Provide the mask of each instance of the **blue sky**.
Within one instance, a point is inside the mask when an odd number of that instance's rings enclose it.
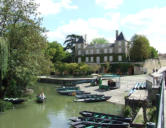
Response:
[[[71,34],[87,35],[87,41],[89,42],[93,39],[99,37],[103,37],[110,41],[110,43],[113,43],[115,39],[115,30],[119,30],[119,32],[123,32],[126,39],[129,41],[134,34],[141,34],[146,36],[149,40],[151,45],[155,47],[160,53],[166,53],[166,45],[165,47],[166,39],[165,37],[166,33],[166,15],[165,17],[166,9],[166,0],[36,0],[37,3],[40,3],[40,6],[38,10],[41,14],[43,18],[43,26],[48,30],[47,35],[49,41],[53,41],[55,40],[63,44],[65,39],[66,35]]]

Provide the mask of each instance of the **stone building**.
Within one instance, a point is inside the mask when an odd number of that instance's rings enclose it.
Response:
[[[81,42],[75,45],[75,53],[76,61],[79,63],[83,62],[88,63],[93,63],[102,64],[107,62],[114,63],[124,62],[128,61],[129,55],[129,46],[128,41],[126,41],[122,32],[119,34],[117,30],[116,32],[116,37],[114,43],[100,44],[88,44],[85,42]]]

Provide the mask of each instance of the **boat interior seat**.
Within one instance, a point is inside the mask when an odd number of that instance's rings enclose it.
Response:
[[[101,118],[103,119],[107,116],[103,116]]]
[[[88,128],[94,128],[94,126],[87,126],[89,127],[85,127]]]
[[[95,115],[96,118],[100,116],[99,115]]]

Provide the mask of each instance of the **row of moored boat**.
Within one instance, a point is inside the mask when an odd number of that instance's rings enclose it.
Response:
[[[84,102],[88,103],[93,102],[99,102],[109,100],[107,99],[111,98],[111,96],[107,96],[95,94],[92,94],[82,91],[79,90],[79,87],[61,87],[63,88],[59,88],[58,87],[57,92],[62,95],[74,96],[77,98],[73,101],[78,102]]]
[[[127,118],[115,115],[108,114],[95,112],[85,111],[81,111],[83,112],[80,112],[81,117],[76,117],[70,118],[70,123],[72,127],[77,128],[128,128],[130,125],[132,120],[131,118]]]

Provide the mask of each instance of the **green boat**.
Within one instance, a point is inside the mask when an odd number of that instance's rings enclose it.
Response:
[[[127,118],[115,115],[102,113],[95,112],[85,111],[81,111],[80,114],[84,117],[89,117],[98,118],[105,119],[116,120],[124,122],[131,123],[132,119],[131,118]]]
[[[97,122],[85,121],[77,121],[79,122],[74,122],[70,123],[72,127],[77,128],[129,128],[130,124],[128,123],[126,123],[124,122],[125,123],[115,124],[110,123],[112,122],[108,123]]]
[[[59,94],[63,95],[74,96],[78,94],[84,94],[85,92],[84,91],[76,90],[61,90],[56,92],[60,93]]]
[[[103,97],[105,95],[93,94],[84,94],[80,95],[76,95],[76,98],[81,99],[90,98]]]
[[[56,91],[60,91],[73,90],[79,90],[79,87],[74,87],[76,86],[72,87],[67,87],[57,88]]]

